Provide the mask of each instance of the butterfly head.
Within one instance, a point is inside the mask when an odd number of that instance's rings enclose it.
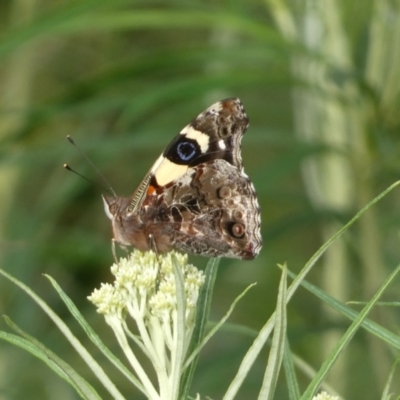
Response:
[[[111,220],[114,240],[122,245],[128,245],[132,244],[130,239],[127,237],[128,233],[126,226],[127,218],[125,212],[130,203],[130,199],[121,197],[109,196],[102,196],[104,205],[104,209],[107,217]]]
[[[104,208],[106,214],[109,219],[113,221],[114,220],[118,217],[127,206],[129,203],[129,199],[127,198],[118,197],[110,196],[102,196],[103,200]]]

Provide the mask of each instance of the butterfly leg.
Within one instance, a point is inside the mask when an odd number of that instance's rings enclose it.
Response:
[[[118,260],[116,253],[116,247],[115,243],[116,243],[114,238],[112,238],[111,243],[112,252],[114,260],[117,264]],[[126,246],[122,245],[119,246],[128,254],[126,255],[128,255],[130,251],[129,250]]]
[[[115,240],[113,237],[111,240],[111,246],[113,257],[116,264],[118,262],[116,254]]]
[[[156,255],[157,259],[159,258],[159,254],[155,240],[153,234],[149,234],[148,239],[149,237],[149,246],[150,250],[152,250]]]

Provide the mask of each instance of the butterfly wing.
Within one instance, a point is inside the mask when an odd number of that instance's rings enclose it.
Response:
[[[235,97],[215,103],[200,114],[174,138],[154,164],[132,196],[127,212],[131,213],[139,210],[145,197],[156,189],[167,185],[183,176],[190,168],[207,161],[218,159],[223,159],[244,172],[240,153],[241,147],[241,139],[248,126],[249,121],[241,101]]]
[[[191,168],[189,172],[177,180],[169,187],[164,189],[161,195],[163,200],[158,207],[157,217],[162,228],[161,233],[170,237],[173,248],[183,252],[188,252],[213,257],[221,256],[244,259],[252,259],[259,253],[262,243],[260,232],[260,215],[257,200],[253,186],[249,179],[241,174],[240,170],[223,160],[217,159]]]
[[[157,246],[157,238],[161,244],[163,238],[168,237],[173,248],[186,252],[210,256],[221,256],[245,259],[252,259],[259,253],[262,243],[260,232],[260,212],[254,187],[243,169],[240,153],[241,139],[248,126],[248,118],[239,99],[228,99],[212,105],[184,128],[165,150],[150,172],[149,183],[146,188],[147,195],[142,202],[141,209],[144,214],[142,220],[147,220],[146,213],[152,213],[152,221],[157,224],[151,229]]]
[[[111,220],[115,241],[123,245],[132,245],[141,250],[154,250],[165,252],[173,249],[208,256],[221,256],[245,259],[252,259],[259,253],[262,243],[260,232],[260,212],[254,188],[243,169],[240,153],[241,139],[248,126],[248,118],[239,99],[226,99],[211,106],[197,117],[176,136],[157,160],[138,188],[130,198],[104,197],[105,212]]]

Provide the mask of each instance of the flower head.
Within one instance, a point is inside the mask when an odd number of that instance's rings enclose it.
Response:
[[[315,396],[314,396],[312,400],[339,400],[339,397],[337,396],[331,395],[324,391],[321,392]]]
[[[186,354],[194,327],[195,310],[200,288],[204,281],[204,273],[187,262],[187,256],[174,252],[163,255],[157,255],[151,251],[143,253],[135,250],[126,258],[122,258],[110,268],[115,278],[114,284],[103,284],[88,297],[91,302],[97,306],[97,311],[105,316],[107,323],[112,327],[121,347],[143,384],[148,387],[148,392],[154,392],[154,387],[150,387],[151,383],[130,347],[127,337],[133,338],[146,354],[152,363],[157,374],[160,388],[160,398],[168,398],[169,393],[175,393],[180,383],[174,377],[178,376],[175,371],[183,366],[184,360],[181,356]],[[178,301],[185,302],[180,306],[185,310],[184,321],[185,331],[183,340],[179,340],[178,329]],[[174,262],[176,262],[183,280],[184,296],[177,296]],[[124,320],[128,315],[135,321],[140,336],[139,340],[131,334]],[[175,389],[170,387],[175,384]]]
[[[120,317],[125,306],[123,296],[117,291],[113,285],[106,283],[102,283],[100,288],[94,290],[92,294],[88,298],[91,302],[97,306],[97,312],[98,312],[107,316],[110,315],[114,315]]]

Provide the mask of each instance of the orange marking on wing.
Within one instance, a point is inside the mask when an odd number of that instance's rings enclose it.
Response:
[[[147,190],[147,195],[149,195],[153,194],[156,190],[156,188],[154,186],[150,185],[149,186]]]

